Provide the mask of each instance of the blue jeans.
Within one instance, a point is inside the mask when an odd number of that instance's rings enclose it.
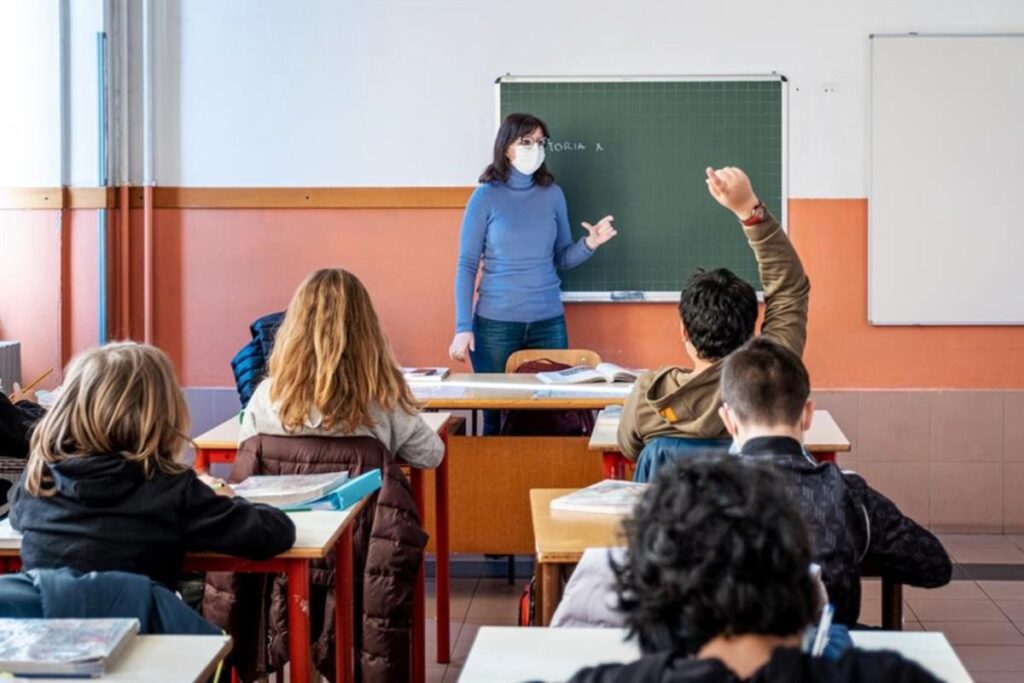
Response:
[[[504,373],[507,360],[516,351],[523,349],[568,349],[567,330],[564,315],[541,321],[526,323],[495,321],[476,315],[473,322],[475,350],[470,353],[474,373]],[[497,435],[500,430],[500,411],[490,410],[484,412],[483,435]]]

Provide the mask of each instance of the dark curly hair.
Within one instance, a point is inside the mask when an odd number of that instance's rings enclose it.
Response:
[[[664,466],[625,525],[629,548],[622,565],[613,562],[621,611],[625,612],[627,624],[645,652],[674,652],[692,656],[715,636],[751,634],[793,635],[812,622],[816,599],[810,574],[811,546],[807,528],[776,474],[761,465],[730,457],[712,459],[700,458]]]
[[[479,183],[503,183],[507,181],[512,167],[510,161],[506,155],[507,148],[521,138],[528,136],[539,127],[545,138],[551,137],[547,126],[541,119],[529,114],[517,113],[511,113],[504,119],[496,135],[493,151],[492,161],[485,169],[479,179]],[[547,187],[554,183],[554,176],[548,171],[546,164],[542,164],[533,174],[533,180],[539,187]]]
[[[754,333],[758,311],[757,296],[752,286],[727,269],[722,268],[709,271],[700,269],[685,283],[680,296],[679,310],[681,318],[691,342],[703,360],[713,361],[723,358],[749,340]]]

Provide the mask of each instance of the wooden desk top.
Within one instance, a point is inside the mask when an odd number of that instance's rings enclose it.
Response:
[[[598,410],[608,405],[623,404],[632,386],[627,383],[593,384],[558,386],[542,383],[533,374],[479,373],[454,373],[441,382],[409,382],[415,393],[419,390],[421,399],[429,409],[589,409]]]
[[[551,500],[573,492],[578,489],[530,489],[531,515],[538,563],[575,563],[579,561],[585,549],[591,547],[609,547],[623,545],[625,540],[620,535],[620,522],[624,516],[613,514],[593,514],[558,511],[553,513],[550,507]]]
[[[640,657],[637,641],[625,641],[626,630],[609,628],[529,628],[484,626],[479,630],[460,677],[460,683],[511,683],[524,680],[564,681],[581,668],[602,663],[627,663]],[[856,646],[863,649],[882,649],[893,650],[916,662],[942,680],[952,683],[969,683],[972,679],[943,634],[934,632],[876,631],[850,631],[851,636]]]
[[[219,663],[231,650],[231,637],[224,636],[144,635],[135,637],[122,658],[103,677],[92,679],[80,679],[100,682],[165,683],[169,681],[196,682],[209,680]],[[69,678],[32,678],[33,683],[68,683]]]
[[[287,513],[296,525],[296,542],[292,548],[276,557],[278,559],[321,559],[333,552],[334,546],[339,537],[354,520],[368,500],[364,498],[345,511],[312,511]],[[0,557],[15,557],[20,553],[21,536],[11,529],[9,518],[0,523]],[[230,557],[221,553],[201,552],[186,554],[188,558]]]
[[[851,444],[828,411],[824,410],[815,410],[812,425],[805,435],[805,446],[808,451],[813,453],[834,452],[847,452],[851,450]],[[608,452],[619,452],[617,441],[617,431],[619,423],[619,419],[615,417],[605,417],[599,416],[589,443],[589,450]]]
[[[211,450],[232,450],[238,447],[238,438],[241,425],[237,415],[226,420],[220,424],[195,438],[194,442],[197,448]],[[451,413],[443,412],[435,413],[421,413],[421,416],[431,429],[438,433],[451,417]]]

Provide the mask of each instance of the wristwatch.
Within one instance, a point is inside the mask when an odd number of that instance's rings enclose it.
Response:
[[[759,201],[751,211],[750,215],[746,219],[742,219],[741,222],[744,226],[749,227],[756,225],[765,220],[767,213],[767,208],[763,202]]]

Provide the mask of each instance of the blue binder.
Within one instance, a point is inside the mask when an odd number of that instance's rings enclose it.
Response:
[[[381,488],[381,473],[379,469],[373,469],[357,477],[348,480],[321,497],[314,500],[288,506],[282,506],[282,510],[291,512],[315,510],[345,510],[360,500]]]

